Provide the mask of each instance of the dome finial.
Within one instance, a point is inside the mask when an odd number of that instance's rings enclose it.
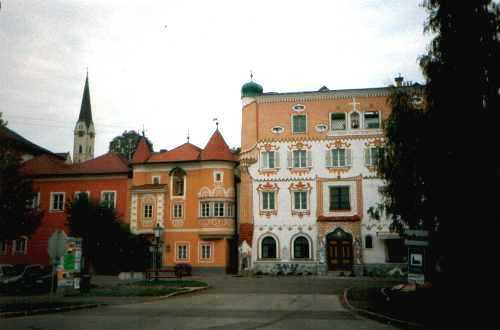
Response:
[[[253,72],[254,71],[250,70],[250,77],[253,82]]]

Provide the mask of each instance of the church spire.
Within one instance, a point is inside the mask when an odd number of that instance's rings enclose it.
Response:
[[[88,126],[92,123],[93,125],[92,116],[90,98],[89,88],[88,75],[88,70],[87,72],[86,79],[83,93],[81,107],[79,116],[78,121],[84,121],[88,128]]]

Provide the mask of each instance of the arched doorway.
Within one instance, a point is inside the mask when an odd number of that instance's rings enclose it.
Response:
[[[327,255],[328,269],[331,270],[351,270],[353,263],[353,239],[351,234],[347,233],[343,230],[341,228],[337,228],[331,233],[326,236]]]

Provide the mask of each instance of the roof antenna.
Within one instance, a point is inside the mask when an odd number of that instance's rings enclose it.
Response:
[[[190,138],[190,134],[189,129],[188,127],[187,139],[187,143],[189,143]]]
[[[142,132],[142,136],[145,137],[145,129],[143,124]]]

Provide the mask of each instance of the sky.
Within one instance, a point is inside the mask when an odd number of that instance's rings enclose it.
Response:
[[[417,58],[425,53],[431,37],[422,33],[427,12],[420,6],[421,0],[310,0],[304,1],[252,0],[169,1],[85,0],[0,0],[0,110],[9,127],[33,142],[55,152],[73,151],[73,131],[79,114],[86,73],[88,68],[93,119],[96,130],[95,156],[107,152],[111,139],[127,130],[142,130],[153,143],[155,151],[173,148],[186,142],[189,131],[190,143],[204,147],[216,127],[214,118],[218,119],[220,130],[231,148],[239,146],[241,137],[241,86],[250,79],[250,71],[267,92],[314,91],[325,85],[331,89],[379,87],[389,85],[398,74],[411,81],[424,83]]]

